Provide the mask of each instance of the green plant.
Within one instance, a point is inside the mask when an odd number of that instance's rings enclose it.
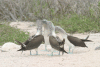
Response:
[[[22,31],[18,29],[16,29],[7,25],[3,24],[4,25],[0,25],[0,45],[2,45],[7,42],[15,42],[15,39],[20,41],[23,42],[29,37],[29,35],[28,31],[26,35],[25,32]]]
[[[90,31],[99,32],[100,30],[100,25],[99,27],[97,22],[96,24],[96,22],[91,20],[89,17],[83,16],[80,15],[80,16],[76,14],[73,15],[69,18],[67,18],[67,17],[60,20],[60,18],[58,22],[54,21],[54,24],[62,27],[62,28],[66,30],[66,32],[70,33],[74,33],[79,32],[77,33],[90,32]],[[99,22],[99,24],[100,24],[100,23]]]

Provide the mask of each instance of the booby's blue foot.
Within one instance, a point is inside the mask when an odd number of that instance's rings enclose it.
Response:
[[[45,47],[45,48],[46,49],[41,51],[45,51],[49,52],[47,49],[46,45]]]
[[[53,54],[56,56],[60,56],[60,52],[57,54]],[[57,50],[57,52],[58,52],[58,51]]]
[[[49,56],[53,56],[53,52],[50,54],[46,54]]]
[[[68,54],[74,54],[72,52],[68,52]]]
[[[59,56],[60,54],[60,50],[58,54]]]
[[[46,54],[49,56],[54,56],[51,54]]]
[[[50,54],[46,54],[49,56],[61,56],[58,54],[52,54],[54,55]]]
[[[68,54],[73,54],[73,50],[72,52],[68,52]]]
[[[42,50],[40,51],[45,51],[50,52],[47,50]]]
[[[69,47],[69,51],[68,54],[73,54],[73,49],[71,53],[71,47]]]
[[[55,52],[60,52],[58,51],[52,51]]]
[[[39,55],[37,54],[29,54],[32,55]]]
[[[49,56],[60,56],[60,52],[57,54],[53,54],[53,52],[50,54],[46,54]]]
[[[30,55],[39,55],[38,52],[37,50],[36,53],[37,54],[32,54],[30,50]]]

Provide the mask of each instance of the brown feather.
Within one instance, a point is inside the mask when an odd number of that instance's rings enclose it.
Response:
[[[43,35],[39,35],[35,36],[31,41],[26,40],[26,42],[24,42],[26,46],[25,48],[27,49],[20,48],[22,49],[19,50],[29,50],[33,49],[38,48],[44,39]]]
[[[65,44],[60,41],[60,42],[57,40],[58,39],[53,36],[49,36],[49,40],[51,47],[59,51],[61,51],[67,53],[64,49],[65,48],[61,48],[60,45],[64,45]]]
[[[71,36],[67,36],[67,37],[70,42],[71,43],[75,46],[86,47],[87,47],[84,42],[85,41],[83,41],[80,39],[76,37]]]

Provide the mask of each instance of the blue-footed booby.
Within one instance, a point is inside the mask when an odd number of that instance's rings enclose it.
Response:
[[[57,50],[62,52],[63,54],[63,52],[67,53],[64,49],[64,45],[65,39],[62,40],[64,41],[60,41],[58,37],[56,36],[55,31],[55,27],[51,21],[46,21],[44,22],[43,20],[43,24],[48,24],[49,32],[49,36],[48,34],[49,38],[49,42],[52,48],[51,55],[52,56],[53,56],[53,52],[55,48]],[[60,52],[59,53],[60,56]],[[44,27],[45,29],[45,26]]]
[[[63,29],[59,26],[55,26],[55,30],[60,33],[65,40],[65,44],[69,46],[69,53],[71,53],[70,50],[72,49],[72,54],[75,47],[76,46],[83,47],[87,47],[85,43],[83,42],[91,42],[91,40],[86,40],[89,38],[89,34],[86,38],[87,39],[80,39],[76,37],[68,35],[65,31],[64,29]]]
[[[28,50],[35,49],[36,51],[36,55],[38,55],[38,48],[42,42],[43,40],[44,42],[44,38],[42,34],[42,22],[39,20],[37,20],[37,30],[36,34],[31,37],[23,43],[20,42],[16,40],[16,42],[17,42],[21,45],[21,49],[17,50],[20,51]],[[30,55],[32,55],[31,52],[30,50]]]
[[[49,25],[48,20],[44,19],[43,18],[42,22],[44,29],[44,34],[43,32],[45,44],[45,50],[43,51],[48,51],[47,48],[49,44],[50,46],[49,40],[49,36],[48,36],[50,32],[49,27]]]

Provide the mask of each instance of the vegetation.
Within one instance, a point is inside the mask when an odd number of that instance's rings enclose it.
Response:
[[[27,39],[28,39],[29,36],[28,33],[26,35],[25,32],[21,31],[18,29],[16,29],[7,25],[3,24],[1,25],[0,26],[0,45],[2,45],[7,42],[15,42],[15,39],[20,41],[23,42]]]
[[[67,31],[65,32],[73,33],[78,32],[80,33],[93,31],[94,32],[100,32],[100,4],[99,0],[72,0],[74,1],[70,0],[0,0],[0,21],[8,21],[6,22],[11,21],[35,21],[39,19],[46,19],[51,21],[56,25],[58,25],[62,27]]]
[[[76,15],[72,15],[72,17],[71,18],[67,18],[67,16],[65,19],[65,17],[57,22],[54,20],[55,25],[61,26],[65,31],[66,29],[66,32],[70,33],[74,33],[79,32],[77,33],[91,32],[96,32],[94,33],[99,32],[100,32],[100,23],[95,21],[96,20],[92,20],[91,18],[83,16]]]

